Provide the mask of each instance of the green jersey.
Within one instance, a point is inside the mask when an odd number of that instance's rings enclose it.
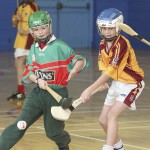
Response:
[[[54,35],[53,35],[49,42],[46,45],[42,50],[37,42],[31,46],[31,48],[27,61],[25,69],[23,76],[23,82],[25,85],[29,85],[33,82],[31,81],[30,81],[28,77],[32,74],[36,74],[36,76],[46,80],[50,87],[57,88],[65,87],[68,84],[66,80],[67,80],[69,73],[73,67],[77,60],[84,60],[85,64],[84,67],[88,66],[87,65],[87,63],[86,58],[81,55],[77,53],[63,41],[59,39],[56,39]]]

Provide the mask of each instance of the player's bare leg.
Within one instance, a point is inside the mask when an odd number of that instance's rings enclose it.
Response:
[[[15,59],[15,65],[17,73],[17,81],[18,85],[22,85],[22,81],[21,83],[22,79],[22,78],[24,70],[26,58],[26,56],[22,56]]]
[[[19,107],[20,109],[22,107],[24,98],[25,98],[25,94],[24,87],[22,84],[22,79],[25,65],[26,57],[27,56],[20,56],[22,57],[18,57],[15,61],[15,65],[16,67],[17,77],[18,89],[18,93],[22,95],[19,96],[21,96],[19,100],[21,100],[17,102],[17,104]]]
[[[15,59],[15,64],[17,76],[17,84],[18,84],[17,86],[18,88],[16,92],[15,92],[9,97],[6,99],[16,104],[16,100],[17,101],[17,105],[20,107],[22,107],[24,98],[25,98],[25,96],[24,85],[23,87],[21,80],[22,82],[22,78],[24,70],[26,58],[26,56],[22,56]]]
[[[107,115],[112,106],[110,106],[104,105],[101,113],[99,118],[99,122],[105,133],[107,133]],[[119,140],[118,135],[115,142],[116,144]]]
[[[107,115],[108,120],[107,125],[107,133],[106,144],[111,145],[112,145],[115,143],[115,139],[117,138],[118,129],[117,131],[118,127],[117,120],[120,114],[126,109],[127,109],[127,105],[121,102],[118,101],[116,102],[115,103],[109,111]]]
[[[117,119],[120,113],[126,109],[127,107],[124,103],[123,105],[123,109],[122,107],[120,111],[119,112],[116,108],[118,104],[119,103],[120,105],[120,102],[115,102],[117,103],[113,106],[114,107],[105,105],[104,106],[101,113],[99,118],[99,122],[105,133],[107,133],[106,145],[112,146],[109,148],[108,146],[108,149],[111,149],[112,147],[116,150],[124,150],[122,140],[118,138],[117,131]],[[113,111],[114,110],[112,109],[117,110],[117,113],[113,112],[115,113],[112,115]],[[111,129],[113,128],[114,130]]]

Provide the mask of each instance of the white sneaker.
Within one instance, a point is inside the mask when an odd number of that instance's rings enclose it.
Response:
[[[111,146],[104,144],[102,148],[102,150],[114,150],[113,146]]]
[[[118,148],[114,148],[114,150],[125,150],[122,144],[122,147]]]

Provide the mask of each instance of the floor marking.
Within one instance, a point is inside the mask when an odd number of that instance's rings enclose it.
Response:
[[[72,134],[70,134],[70,135],[81,138],[92,140],[104,142],[106,140],[94,138],[80,135]],[[146,148],[132,145],[126,144],[124,144],[125,146],[134,148],[144,150],[150,150],[150,148]]]
[[[83,123],[73,124],[69,123],[69,124],[66,123],[67,128],[69,126],[79,126],[83,125],[87,126],[92,125],[99,125],[100,126],[98,122],[96,123]],[[144,119],[146,120],[140,121],[120,121],[117,123],[121,124],[126,123],[124,124],[131,123],[143,123],[147,122],[149,125],[150,120]]]
[[[93,129],[89,128],[87,129],[83,129],[77,130],[79,129],[75,130],[67,130],[69,131],[76,132],[80,132],[93,131],[99,131],[104,129],[100,128],[94,128],[96,129],[92,128]],[[143,128],[141,129],[146,128],[150,128],[150,126],[140,126],[134,127],[136,126],[132,127],[120,127],[117,129],[121,130],[132,129],[136,129]]]
[[[103,142],[106,140],[95,138],[94,138],[86,136],[79,135],[70,133],[71,136],[73,136],[86,139],[98,141]],[[150,148],[146,148],[138,146],[130,145],[131,144],[126,144],[124,143],[125,146],[134,148],[142,150],[150,150]],[[27,132],[24,134],[45,134],[45,132]],[[42,129],[42,128],[41,127],[41,129]]]

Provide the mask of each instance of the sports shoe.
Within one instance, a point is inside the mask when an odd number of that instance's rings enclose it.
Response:
[[[13,92],[13,94],[9,97],[6,99],[9,101],[20,100],[24,100],[26,95],[24,94],[19,93],[17,92]]]
[[[69,150],[69,146],[68,146],[64,148],[58,148],[58,150]]]
[[[123,145],[119,148],[114,148],[114,150],[125,150],[123,146]]]

